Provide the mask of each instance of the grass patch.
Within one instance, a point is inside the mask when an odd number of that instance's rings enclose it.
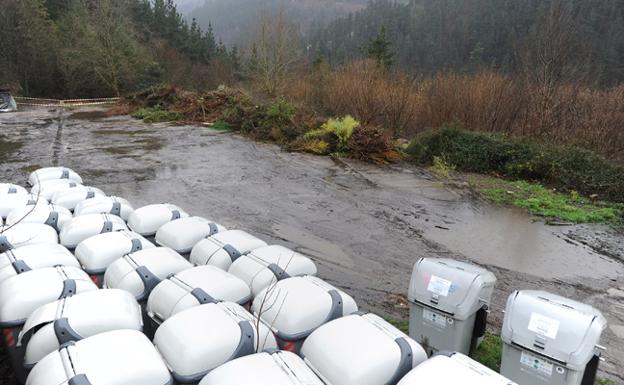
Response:
[[[481,133],[464,130],[456,126],[448,126],[436,130],[428,131],[419,135],[410,142],[407,151],[413,161],[420,164],[432,165],[436,157],[443,159],[458,170],[508,177],[513,179],[534,180],[564,191],[575,191],[584,196],[595,196],[601,200],[607,200],[615,202],[624,202],[624,166],[612,163],[589,151],[577,148],[547,145],[528,138],[518,138],[497,134]]]
[[[231,131],[232,128],[230,124],[224,121],[220,120],[219,120],[212,125],[211,128],[218,131]]]
[[[142,120],[146,123],[151,123],[170,122],[182,120],[185,117],[180,113],[161,109],[158,105],[157,107],[152,107],[142,108],[138,110],[131,114],[132,117]]]
[[[474,353],[472,358],[491,369],[499,373],[500,371],[502,352],[502,341],[501,337],[487,332],[483,341]]]
[[[522,181],[509,181],[491,177],[475,176],[470,178],[470,183],[477,188],[486,199],[494,204],[509,205],[527,210],[530,214],[550,219],[555,219],[575,223],[599,223],[620,224],[624,218],[624,204],[596,201],[582,197],[577,192],[562,193],[545,187],[539,184]]]
[[[404,320],[387,317],[384,317],[385,320],[397,328],[401,331],[406,334],[409,334],[409,320]]]

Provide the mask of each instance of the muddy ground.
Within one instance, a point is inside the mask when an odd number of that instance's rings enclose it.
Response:
[[[384,167],[284,151],[273,145],[254,142],[234,134],[217,132],[205,127],[148,125],[127,117],[105,118],[96,113],[38,110],[0,115],[0,138],[13,143],[1,147],[14,150],[0,161],[2,181],[25,184],[29,167],[61,165],[73,168],[82,175],[86,183],[130,200],[137,207],[150,203],[169,202],[178,204],[191,213],[213,219],[230,228],[244,229],[270,242],[283,244],[313,257],[319,266],[319,275],[352,294],[362,308],[394,317],[407,317],[406,295],[413,263],[422,257],[446,257],[467,260],[486,266],[496,273],[499,280],[494,298],[490,328],[494,333],[500,329],[506,299],[514,289],[542,289],[589,303],[600,309],[610,322],[603,339],[606,350],[601,375],[624,384],[624,234],[604,226],[549,227],[518,211],[492,207],[477,199],[466,185],[441,183],[423,169],[404,164]]]

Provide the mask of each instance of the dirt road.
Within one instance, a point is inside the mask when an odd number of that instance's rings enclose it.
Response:
[[[460,186],[449,187],[434,178],[425,170],[407,165],[382,167],[282,151],[274,145],[256,143],[234,134],[217,132],[207,128],[185,126],[147,125],[126,117],[99,118],[94,114],[38,110],[0,115],[0,136],[22,146],[0,160],[2,180],[25,184],[28,166],[65,165],[78,171],[87,183],[128,199],[137,207],[148,203],[169,202],[178,204],[193,214],[208,217],[229,227],[244,229],[270,242],[281,243],[313,257],[319,266],[320,276],[349,291],[363,308],[395,317],[407,317],[405,297],[413,264],[419,257],[446,257],[472,261],[489,267],[498,276],[490,329],[495,332],[499,330],[506,297],[515,289],[543,289],[592,304],[603,312],[610,323],[602,341],[607,348],[601,374],[624,384],[624,236],[606,227],[592,226],[548,227],[517,211],[492,207],[476,199],[468,188]]]

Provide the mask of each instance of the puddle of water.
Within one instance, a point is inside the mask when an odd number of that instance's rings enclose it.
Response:
[[[487,209],[483,212],[477,212],[468,205],[461,205],[454,213],[453,221],[438,224],[449,230],[433,227],[437,224],[429,225],[424,235],[449,249],[477,262],[529,274],[548,279],[564,279],[584,277],[595,278],[614,278],[624,273],[622,265],[603,256],[597,255],[585,247],[568,243],[558,228],[549,227],[540,222],[533,222],[523,213],[513,210],[498,208]]]

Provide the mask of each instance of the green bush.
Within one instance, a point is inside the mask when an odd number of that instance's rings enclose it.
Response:
[[[447,126],[442,128],[426,132],[413,139],[408,147],[407,152],[415,162],[423,164],[432,164],[434,157],[440,157],[461,171],[491,174],[513,178],[540,181],[548,185],[568,191],[575,191],[586,196],[595,196],[601,199],[624,203],[624,167],[610,162],[589,151],[577,148],[550,146],[530,139],[510,137],[504,135],[472,132],[464,130],[456,126]]]
[[[297,113],[297,108],[290,103],[282,99],[279,99],[273,103],[256,105],[249,99],[240,99],[230,100],[227,107],[224,112],[223,120],[243,132],[260,139],[267,139],[282,141],[292,140],[300,135],[300,130],[294,125],[293,121]]]
[[[131,114],[132,117],[143,120],[146,123],[150,123],[169,122],[182,120],[184,117],[181,113],[177,112],[170,111],[162,109],[160,106],[149,108],[142,108],[138,110]]]
[[[328,142],[336,142],[336,150],[339,152],[344,152],[348,151],[348,142],[353,134],[355,129],[360,126],[360,123],[351,116],[347,115],[341,119],[330,119],[318,129],[307,132],[304,136],[305,139],[324,139]],[[335,140],[331,140],[333,136]]]

